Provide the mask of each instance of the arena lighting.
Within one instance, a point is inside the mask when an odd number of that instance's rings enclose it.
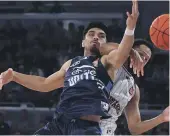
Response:
[[[106,13],[108,14],[104,13],[49,13],[51,14],[47,13],[26,13],[20,14],[22,13],[18,13],[16,14],[0,14],[0,19],[55,19],[53,18],[58,19],[68,19],[66,20],[71,19],[109,19],[113,18],[117,19],[121,19],[123,18],[123,14],[121,13]]]

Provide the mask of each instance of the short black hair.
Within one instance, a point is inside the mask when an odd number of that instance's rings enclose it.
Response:
[[[152,52],[154,48],[151,42],[148,41],[144,39],[135,39],[133,46],[133,48],[140,46],[142,44],[146,45],[151,51]]]
[[[106,25],[105,25],[101,22],[91,22],[91,24],[90,22],[84,30],[83,34],[83,38],[84,38],[87,32],[92,28],[98,28],[102,30],[106,33],[106,38],[108,41],[108,29]]]

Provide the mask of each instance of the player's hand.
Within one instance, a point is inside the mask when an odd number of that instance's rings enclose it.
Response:
[[[162,115],[162,122],[169,122],[170,120],[169,112],[170,110],[170,106],[169,106],[162,112],[161,117]]]
[[[141,74],[143,77],[144,73],[144,62],[140,55],[136,50],[132,49],[131,53],[130,54],[130,68],[134,68],[133,69],[134,74],[138,74],[137,75],[139,78]]]
[[[136,0],[132,0],[132,14],[131,14],[128,12],[126,13],[128,17],[126,21],[126,24],[128,29],[133,30],[136,26],[137,20],[139,15],[138,6],[138,1]]]
[[[2,73],[1,72],[0,79],[0,89],[2,89],[2,86],[12,81],[13,79],[13,74],[14,76],[13,72],[13,69],[9,68],[8,70]]]

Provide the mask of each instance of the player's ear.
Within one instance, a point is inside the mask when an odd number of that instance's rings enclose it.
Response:
[[[86,47],[84,45],[84,42],[86,41],[82,40],[82,47]]]

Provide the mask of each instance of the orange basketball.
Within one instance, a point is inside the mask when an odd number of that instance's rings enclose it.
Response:
[[[169,50],[169,17],[170,15],[168,14],[164,14],[160,16],[155,19],[152,23],[150,27],[150,32],[149,30],[150,37],[155,46],[160,49],[165,50]]]

